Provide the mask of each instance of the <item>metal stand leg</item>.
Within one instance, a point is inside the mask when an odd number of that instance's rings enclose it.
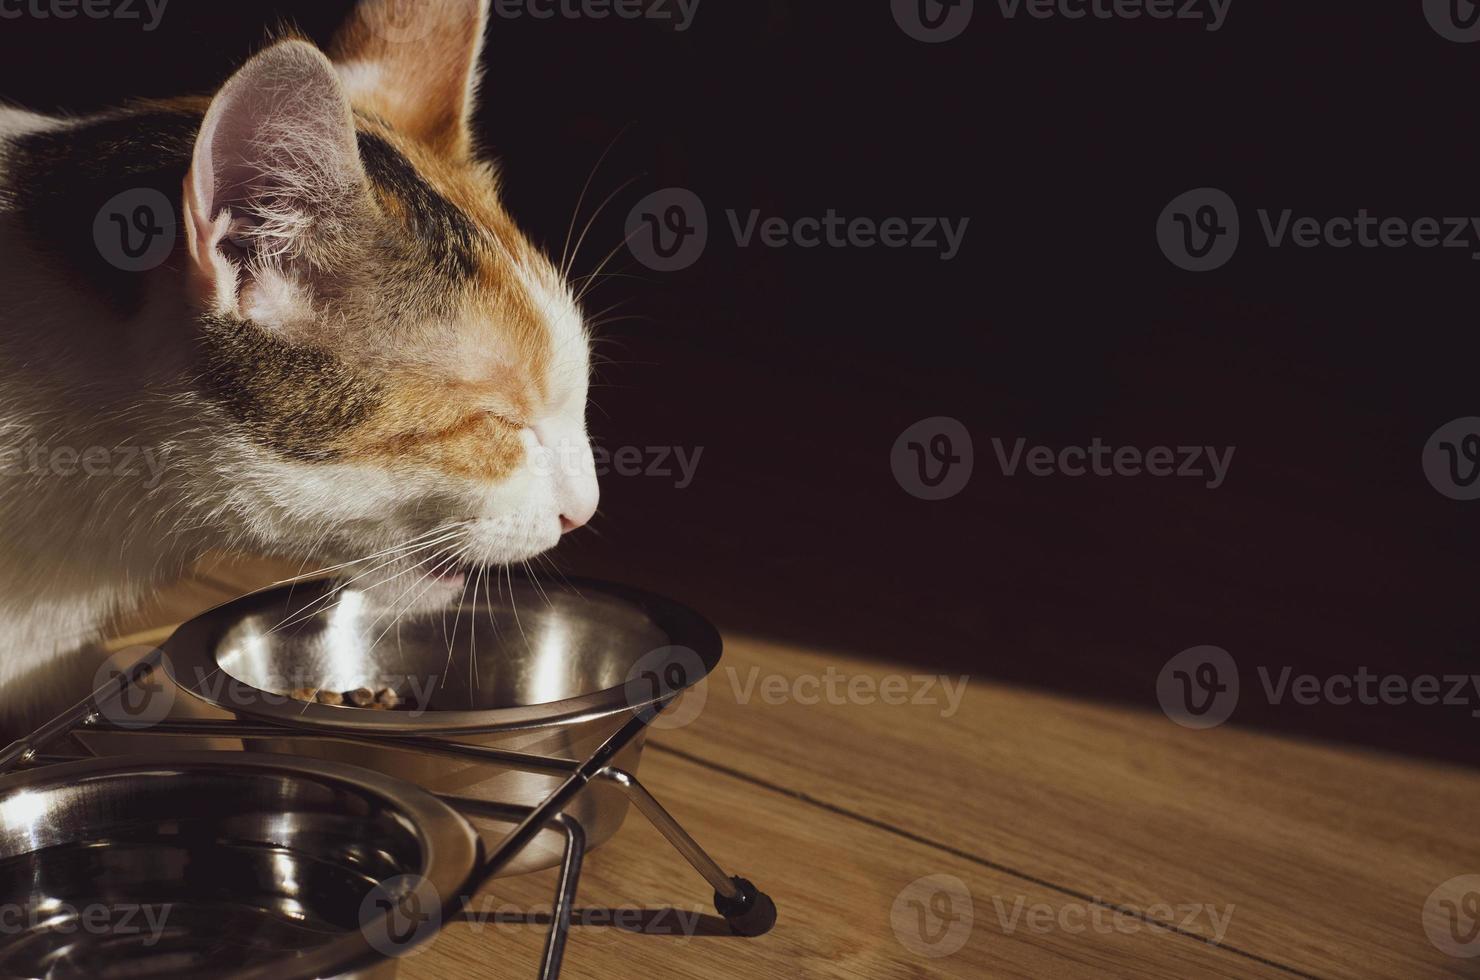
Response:
[[[539,980],[554,980],[558,978],[572,917],[573,907],[586,846],[585,833],[579,822],[563,813],[551,823],[563,831],[566,839],[555,903],[552,910],[552,920],[543,955]]]
[[[146,677],[156,669],[161,659],[161,651],[155,650],[117,678],[106,683],[76,705],[30,734],[17,740],[0,751],[0,774],[30,765],[50,746],[77,728],[97,718],[101,710],[120,697],[132,685]]]
[[[633,775],[621,769],[606,767],[597,776],[620,787],[629,799],[691,865],[715,890],[715,907],[737,935],[751,937],[763,935],[775,925],[777,911],[773,900],[746,879],[727,876],[721,868]]]
[[[573,910],[586,848],[586,834],[580,822],[567,814],[559,813],[549,818],[543,826],[561,831],[565,839],[556,895],[552,907],[551,925],[545,943],[538,980],[557,980],[572,920]],[[441,799],[467,815],[514,822],[525,820],[534,812],[535,808],[440,794]],[[479,885],[486,883],[492,875],[481,878]]]

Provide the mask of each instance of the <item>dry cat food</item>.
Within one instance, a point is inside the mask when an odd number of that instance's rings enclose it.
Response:
[[[384,688],[376,691],[366,688],[340,692],[325,689],[299,688],[291,692],[290,697],[295,700],[303,702],[314,702],[325,705],[354,707],[375,710],[415,710],[417,706],[413,701],[401,698],[392,688]]]

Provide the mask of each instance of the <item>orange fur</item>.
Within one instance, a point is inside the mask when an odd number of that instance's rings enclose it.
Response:
[[[377,73],[374,84],[356,85],[353,72],[346,73],[353,101],[387,120],[408,137],[454,159],[469,157],[472,146],[468,121],[478,81],[478,68],[486,14],[479,0],[426,0],[408,5],[402,0],[365,0],[335,40],[329,52],[336,62],[346,66],[373,65]]]

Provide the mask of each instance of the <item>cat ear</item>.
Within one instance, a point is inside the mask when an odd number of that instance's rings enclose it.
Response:
[[[247,62],[214,97],[200,130],[182,195],[188,243],[198,292],[218,312],[235,311],[251,277],[261,272],[265,263],[289,261],[303,255],[314,235],[321,236],[350,213],[366,186],[350,104],[333,66],[321,51],[302,41],[282,41]]]
[[[341,30],[330,50],[355,103],[377,113],[406,136],[456,159],[468,156],[472,146],[470,119],[475,107],[481,53],[488,16],[488,0],[361,0],[348,23]]]

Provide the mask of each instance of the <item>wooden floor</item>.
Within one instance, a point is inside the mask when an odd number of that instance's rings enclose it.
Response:
[[[1441,899],[1464,900],[1464,891],[1434,893],[1457,875],[1480,873],[1480,773],[1245,731],[1231,725],[1200,733],[1182,729],[1159,715],[978,682],[967,684],[954,714],[939,682],[921,698],[910,667],[731,634],[720,670],[705,683],[702,709],[684,726],[656,732],[639,776],[726,868],[752,879],[774,897],[781,914],[775,931],[759,939],[734,938],[713,918],[708,889],[638,814],[587,859],[564,974],[568,978],[1025,977],[1480,977],[1480,959],[1449,956],[1430,941],[1424,925],[1443,932]],[[534,977],[554,876],[546,873],[502,881],[473,900],[470,913],[401,967],[408,980]],[[131,628],[162,625],[271,580],[268,568],[242,565],[212,567]],[[917,703],[879,704],[869,692],[904,694]]]

